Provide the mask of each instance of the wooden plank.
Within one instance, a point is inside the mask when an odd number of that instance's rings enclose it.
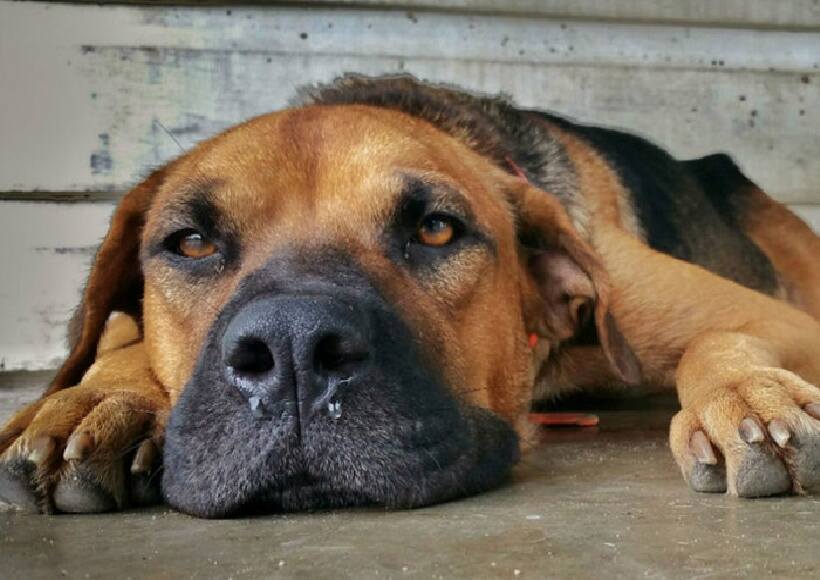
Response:
[[[65,355],[65,325],[79,300],[80,290],[97,245],[105,232],[112,204],[64,204],[58,205],[42,203],[0,202],[0,278],[0,370],[37,369],[54,368]]]
[[[287,4],[319,7],[332,6],[365,7],[398,10],[421,10],[500,14],[519,14],[555,18],[581,18],[603,20],[618,20],[729,26],[759,27],[820,28],[820,7],[815,0],[632,0],[381,0],[302,0]],[[83,3],[178,5],[225,4],[224,0],[124,0],[112,2],[100,2],[96,0],[79,0]],[[273,0],[249,0],[242,4],[278,5],[285,2]]]
[[[0,289],[0,370],[37,370],[54,368],[65,355],[65,326],[76,304],[97,244],[106,231],[113,205],[97,203],[56,204],[29,202],[0,202],[0,266],[3,281]],[[820,205],[792,207],[820,234]]]
[[[0,191],[123,191],[150,169],[212,134],[247,117],[284,106],[299,84],[329,80],[346,70],[371,74],[404,72],[481,91],[510,93],[523,106],[543,107],[591,122],[626,128],[647,135],[682,157],[695,156],[718,150],[731,151],[748,173],[778,198],[795,204],[820,200],[820,140],[817,129],[820,125],[820,34],[555,21],[512,16],[496,17],[391,11],[285,7],[215,9],[77,6],[1,3],[0,20],[0,108]]]
[[[54,373],[47,372],[22,372],[0,373],[0,426],[4,425],[11,416],[25,405],[35,400],[41,396]]]

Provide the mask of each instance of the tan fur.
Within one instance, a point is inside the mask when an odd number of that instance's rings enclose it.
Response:
[[[593,243],[608,273],[612,284],[612,309],[628,341],[640,359],[646,382],[677,388],[683,410],[672,426],[670,438],[674,455],[686,474],[695,463],[688,446],[693,432],[703,429],[726,458],[728,490],[733,493],[736,473],[745,447],[737,431],[743,418],[757,416],[766,423],[781,417],[793,432],[802,433],[818,429],[820,423],[801,412],[799,407],[820,400],[820,359],[820,324],[804,311],[738,285],[695,266],[651,250],[620,224],[617,200],[624,196],[616,176],[594,152],[570,136],[564,136],[566,147],[578,167],[583,191],[595,197],[593,216]],[[758,191],[757,206],[763,213],[750,219],[750,230],[773,260],[778,270],[798,289],[805,306],[811,307],[820,283],[819,240],[801,221]]]
[[[683,410],[671,429],[672,450],[685,473],[693,468],[688,443],[694,431],[704,430],[726,457],[730,472],[737,467],[737,424],[750,412],[765,420],[784,415],[794,430],[812,427],[793,409],[820,398],[820,363],[820,324],[805,312],[650,249],[642,242],[622,184],[603,158],[584,143],[554,127],[575,167],[589,216],[587,237],[583,239],[558,201],[502,170],[452,137],[422,121],[397,112],[362,106],[302,108],[260,117],[214,138],[154,175],[126,196],[115,215],[86,289],[78,342],[45,398],[20,412],[0,434],[0,448],[6,458],[27,455],[31,443],[45,435],[57,440],[56,454],[77,429],[91,433],[96,446],[93,460],[105,467],[146,436],[160,441],[165,416],[180,395],[213,320],[244,277],[262,265],[277,250],[329,246],[346,249],[419,336],[429,362],[439,368],[456,395],[490,409],[516,425],[527,442],[526,414],[535,381],[554,389],[634,380],[640,372],[645,383],[678,388]],[[499,241],[496,256],[481,250],[461,257],[433,278],[413,277],[383,256],[377,240],[399,193],[398,170],[440,182],[466,195],[477,220]],[[121,302],[120,289],[134,284],[135,252],[162,231],[168,207],[198,187],[211,183],[218,208],[243,236],[243,262],[214,283],[191,285],[169,266],[152,259],[145,263],[141,342],[133,343],[135,327],[129,318],[114,319],[103,336],[104,321]],[[593,304],[601,346],[560,348],[569,331],[559,329],[538,281],[531,275],[528,251],[518,246],[516,226],[537,229],[546,249],[569,258],[589,280],[578,286]],[[763,197],[760,211],[775,214],[775,220],[750,221],[750,231],[815,316],[820,308],[820,264],[810,262],[818,238],[805,230],[793,231],[789,214]],[[74,467],[48,459],[41,470],[44,486],[52,485]],[[100,480],[121,499],[122,482],[101,466]],[[526,344],[531,331],[543,339],[533,351]],[[756,392],[761,381],[776,395],[765,399]],[[88,368],[96,348],[97,361]]]
[[[820,320],[820,249],[820,239],[807,224],[781,204],[770,198],[758,188],[750,188],[747,194],[751,199],[744,217],[744,226],[748,234],[770,259],[778,272],[786,289],[788,299]]]

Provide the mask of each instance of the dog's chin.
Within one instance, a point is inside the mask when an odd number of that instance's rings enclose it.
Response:
[[[351,390],[334,413],[317,415],[306,425],[298,425],[294,414],[255,415],[236,390],[199,381],[188,385],[171,415],[166,434],[163,491],[167,501],[181,511],[201,517],[228,517],[237,515],[371,505],[399,508],[419,507],[490,489],[502,483],[518,459],[518,438],[509,424],[485,409],[457,404],[451,397],[436,397],[419,405],[389,398],[390,388]]]

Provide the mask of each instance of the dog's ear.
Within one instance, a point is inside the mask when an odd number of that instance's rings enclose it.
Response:
[[[594,325],[599,343],[618,377],[627,383],[638,384],[641,378],[640,364],[609,310],[610,289],[608,276],[592,247],[580,236],[560,202],[556,197],[526,183],[518,182],[512,188],[511,200],[517,213],[519,239],[522,246],[522,258],[540,297],[538,309],[543,332],[552,340],[563,341],[574,337],[591,321]]]
[[[97,252],[84,289],[81,301],[69,325],[69,355],[57,373],[46,391],[46,395],[78,383],[96,357],[97,347],[110,314],[115,311],[126,313],[139,320],[141,316],[141,304],[143,292],[143,280],[139,258],[140,240],[147,212],[168,171],[167,166],[153,172],[150,176],[126,194],[118,205],[112,216],[108,231]]]

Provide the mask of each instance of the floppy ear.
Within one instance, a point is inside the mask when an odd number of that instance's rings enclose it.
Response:
[[[557,197],[523,182],[515,185],[511,200],[517,210],[519,222],[519,237],[524,248],[528,268],[540,295],[541,301],[539,306],[543,332],[553,341],[563,341],[575,337],[590,320],[594,321],[598,340],[609,362],[620,379],[631,384],[639,384],[641,377],[640,364],[609,311],[610,286],[607,274],[592,248],[578,233]]]
[[[112,217],[108,231],[97,252],[87,280],[82,299],[69,325],[69,355],[50,384],[45,395],[78,384],[86,371],[94,362],[98,344],[110,314],[115,311],[125,312],[139,319],[143,292],[143,280],[139,258],[140,241],[146,213],[167,172],[167,166],[153,172],[149,177],[126,194],[117,207]]]

